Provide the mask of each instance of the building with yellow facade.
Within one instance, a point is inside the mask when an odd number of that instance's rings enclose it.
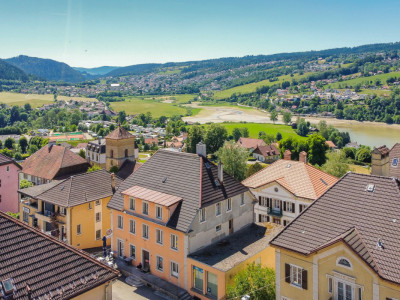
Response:
[[[269,243],[276,249],[276,299],[283,300],[307,299],[358,300],[389,300],[400,299],[400,187],[400,182],[394,178],[348,173],[343,177],[293,221]]]
[[[49,234],[78,248],[84,249],[100,247],[103,245],[102,239],[108,229],[111,229],[111,212],[107,205],[116,188],[122,181],[120,178],[104,170],[100,170],[94,172],[75,175],[63,180],[19,190],[22,199],[20,205],[20,220]]]
[[[110,170],[111,167],[115,166],[121,168],[125,161],[135,162],[137,158],[138,154],[135,148],[135,136],[125,129],[119,126],[105,137],[106,153],[106,169]]]

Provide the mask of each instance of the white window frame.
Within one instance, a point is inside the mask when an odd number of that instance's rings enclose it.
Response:
[[[217,216],[221,216],[221,203],[219,202],[215,204],[216,217]]]
[[[149,215],[149,203],[146,201],[142,201],[142,214],[145,215]],[[146,211],[145,209],[146,206]]]
[[[132,234],[136,234],[136,221],[134,219],[130,219],[129,222],[129,232]],[[132,232],[132,227],[133,227],[133,231]],[[133,226],[132,225],[133,223]]]
[[[161,256],[157,255],[156,258],[156,269],[160,272],[164,272],[164,258]],[[159,268],[159,259],[163,260],[162,261],[162,269]]]
[[[228,198],[227,201],[227,212],[233,211],[232,210],[232,198]]]
[[[336,265],[350,270],[353,270],[353,267],[351,262],[348,258],[341,256],[342,257],[338,257],[336,261]],[[343,259],[349,262],[350,266],[351,267],[338,263]]]
[[[171,276],[176,277],[174,278],[179,278],[179,265],[178,263],[174,261],[170,261],[170,272]],[[175,269],[174,266],[176,266],[176,271],[173,269]]]
[[[149,238],[149,227],[148,225],[143,223],[142,226],[142,236],[143,238],[148,240]],[[147,233],[147,236],[145,236],[145,233]],[[147,228],[147,230],[144,229]]]
[[[91,210],[92,208],[92,203],[90,201],[88,204],[88,209]]]
[[[171,234],[170,237],[170,245],[171,249],[175,250],[176,252],[178,249],[178,236],[174,234]]]
[[[95,231],[95,239],[97,240],[101,240],[101,236],[102,234],[101,229],[99,229]],[[97,233],[100,232],[99,237],[97,237]]]
[[[95,206],[97,206],[101,205],[101,200],[96,200],[95,202]]]
[[[135,261],[136,259],[136,246],[132,244],[129,244],[129,253],[130,257],[134,259]],[[132,248],[133,248],[135,252],[134,256],[132,256]]]
[[[216,228],[216,232],[218,232],[222,230],[222,225],[220,224],[221,225],[217,225]]]
[[[302,274],[303,268],[299,266],[290,264],[290,284],[297,287],[302,287]]]
[[[162,206],[156,205],[155,207],[155,211],[156,219],[162,220],[163,217]],[[160,214],[157,213],[160,212]]]
[[[156,243],[160,245],[163,245],[163,230],[156,228]],[[157,239],[160,237],[160,240]]]
[[[245,196],[244,198],[245,194],[243,194],[245,193],[241,194],[240,198],[241,196],[241,205],[240,203],[241,206],[245,205]]]
[[[200,208],[199,213],[199,222],[202,223],[206,222],[206,212],[205,208]]]
[[[124,228],[124,223],[123,216],[119,215],[117,215],[117,228],[121,230],[125,229]]]
[[[135,202],[136,199],[132,197],[130,197],[129,200],[129,209],[133,211],[137,210],[136,209],[136,204],[135,206],[136,202],[135,204],[136,200]]]

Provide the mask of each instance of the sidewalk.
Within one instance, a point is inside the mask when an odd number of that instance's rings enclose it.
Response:
[[[127,265],[123,260],[119,259],[115,259],[115,263],[117,264],[119,270],[123,275],[128,277],[133,276],[138,280],[142,281],[146,285],[160,292],[165,294],[169,297],[173,299],[182,300],[186,300],[193,299],[186,290],[149,273],[144,273],[140,271],[135,267],[131,265]]]

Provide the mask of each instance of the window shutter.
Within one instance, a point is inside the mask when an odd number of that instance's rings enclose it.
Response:
[[[288,205],[290,204],[285,201],[283,201],[283,210],[286,211],[287,210],[286,205],[287,207],[287,203]]]
[[[285,266],[285,282],[290,283],[290,265],[286,263]]]
[[[292,203],[292,213],[295,213],[295,203]]]
[[[261,196],[259,196],[259,204],[261,207]]]
[[[308,282],[307,273],[308,273],[306,269],[305,271],[303,268],[302,273],[302,288],[306,290],[307,290],[307,286]]]

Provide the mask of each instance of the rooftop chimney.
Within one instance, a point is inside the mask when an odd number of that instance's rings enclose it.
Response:
[[[291,156],[292,154],[290,150],[285,150],[284,155],[284,160],[291,160]]]
[[[113,173],[111,173],[111,186],[114,193],[116,188],[115,178],[115,174]]]
[[[48,152],[50,152],[53,146],[57,144],[56,143],[55,141],[52,141],[48,142]]]
[[[204,144],[201,140],[196,146],[196,154],[200,156],[206,157],[207,153],[206,152],[206,144]]]
[[[223,184],[223,165],[219,160],[218,165],[218,179],[221,184]]]
[[[299,157],[299,161],[305,163],[307,163],[307,153],[305,151],[301,151],[303,152],[300,152]]]

